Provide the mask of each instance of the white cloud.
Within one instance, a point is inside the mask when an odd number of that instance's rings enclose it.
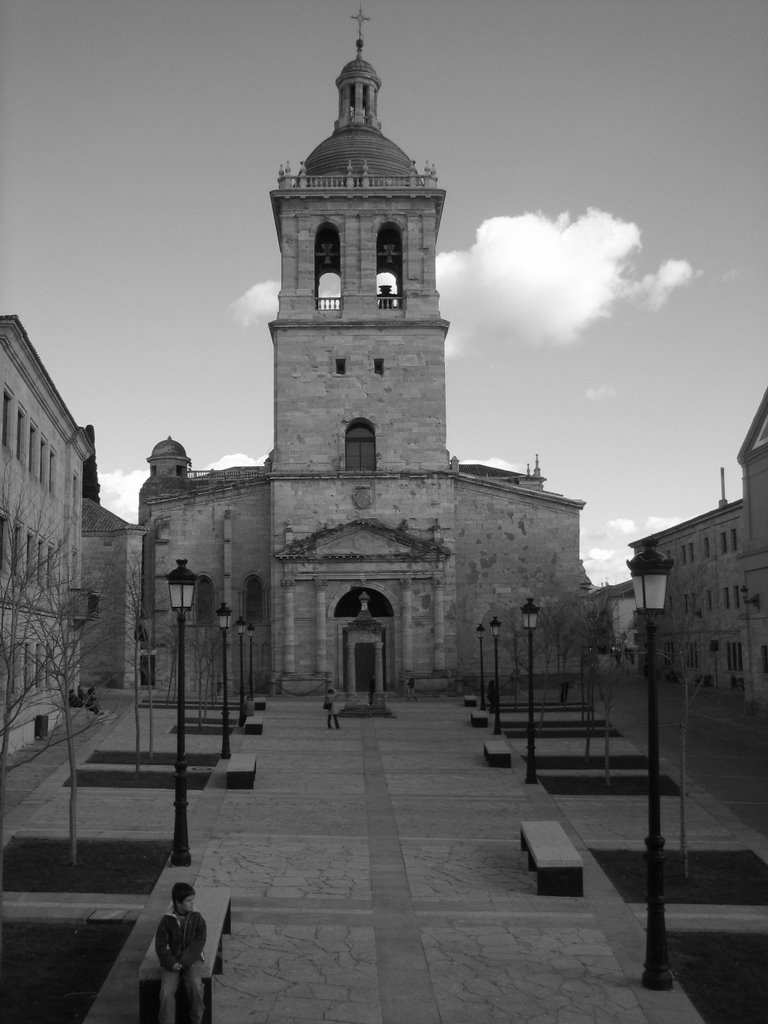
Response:
[[[669,260],[662,264],[656,274],[646,275],[640,282],[627,284],[626,293],[628,297],[634,298],[647,306],[650,310],[655,311],[661,308],[675,289],[688,284],[695,275],[692,267],[686,261],[676,260]]]
[[[100,494],[100,499],[103,506],[116,515],[130,523],[136,523],[138,519],[138,502],[140,489],[148,476],[148,469],[141,469],[125,473],[120,470],[105,473],[99,472]]]
[[[482,459],[462,458],[460,461],[464,463],[485,465],[490,467],[507,471],[514,473],[526,474],[526,467],[521,463],[512,463],[506,460],[496,457]]]
[[[234,467],[249,466],[260,466],[264,464],[267,455],[262,456],[257,459],[241,453],[224,455],[216,461],[204,467],[205,470],[222,470]]]
[[[657,533],[677,525],[682,521],[679,516],[669,517],[664,517],[650,516],[645,523],[645,535]]]
[[[637,534],[637,528],[634,520],[621,518],[608,521],[607,526],[608,531],[610,535],[631,536]]]
[[[586,393],[586,398],[590,401],[600,401],[616,396],[616,389],[611,385],[600,385],[602,386],[589,388]]]
[[[640,229],[605,212],[592,208],[575,221],[565,212],[552,221],[541,212],[486,220],[477,230],[475,243],[467,250],[442,253],[437,256],[437,282],[441,297],[441,311],[452,324],[448,337],[448,355],[467,350],[472,343],[479,340],[529,344],[572,344],[594,322],[611,316],[620,302],[632,300],[657,310],[675,289],[687,284],[695,273],[685,260],[667,260],[655,273],[633,282],[631,258],[641,250]]]
[[[235,322],[244,327],[248,327],[258,323],[271,321],[275,317],[278,311],[278,304],[279,282],[272,280],[267,280],[255,284],[229,306],[228,312]]]

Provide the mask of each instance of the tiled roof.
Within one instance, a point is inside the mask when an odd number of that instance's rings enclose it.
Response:
[[[84,498],[82,504],[82,533],[91,533],[120,532],[127,530],[135,530],[141,528],[135,524],[130,524],[91,499]]]

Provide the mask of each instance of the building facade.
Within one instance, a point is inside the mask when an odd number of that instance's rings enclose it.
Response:
[[[202,623],[222,600],[254,627],[257,678],[277,691],[310,694],[332,683],[346,691],[348,703],[373,686],[378,695],[402,688],[411,675],[421,689],[442,690],[476,670],[476,626],[485,616],[514,614],[529,595],[577,594],[586,577],[578,555],[580,502],[546,490],[538,463],[525,475],[458,463],[446,450],[445,339],[449,324],[441,317],[435,279],[436,247],[444,201],[434,166],[418,172],[414,162],[382,133],[378,112],[379,77],[363,56],[360,40],[357,55],[337,77],[337,113],[333,133],[313,150],[295,173],[283,165],[270,197],[281,257],[280,309],[270,326],[274,355],[274,444],[265,467],[196,474],[182,445],[170,438],[158,444],[149,458],[150,476],[140,496],[140,524],[147,528],[146,576],[156,611],[156,634],[168,633],[165,575],[182,556],[201,578],[196,616]]]
[[[87,597],[81,590],[81,496],[83,463],[93,452],[85,433],[75,422],[17,316],[1,316],[0,321],[0,376],[3,402],[0,444],[0,628],[0,689],[5,713],[2,725],[12,750],[33,740],[43,726],[54,725],[61,707],[59,664],[57,659],[71,626],[88,616]],[[76,685],[78,668],[75,656],[70,681]]]
[[[90,630],[82,651],[81,680],[83,686],[125,688],[134,686],[134,674],[139,668],[137,641],[141,626],[142,603],[141,590],[143,531],[139,526],[127,523],[92,499],[82,498],[82,575],[84,584],[99,593],[99,616]]]
[[[768,388],[757,410],[738,456],[743,475],[742,544],[739,559],[743,582],[743,639],[747,669],[747,683],[746,696],[748,711],[768,716]]]

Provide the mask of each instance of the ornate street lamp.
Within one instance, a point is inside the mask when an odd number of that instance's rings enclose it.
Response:
[[[236,622],[237,631],[239,636],[240,674],[240,706],[239,727],[243,726],[247,717],[246,712],[244,680],[243,657],[243,638],[247,624],[241,615]]]
[[[494,735],[501,735],[500,714],[500,700],[498,666],[498,640],[501,623],[495,615],[489,623],[491,629],[494,643]]]
[[[253,640],[255,629],[253,624],[249,623],[247,627],[247,631],[249,639],[249,699],[253,700]]]
[[[528,713],[527,736],[527,763],[525,784],[537,784],[537,778],[535,754],[535,738],[533,700],[533,635],[537,626],[538,614],[540,609],[530,596],[521,608],[522,624],[527,633],[528,641]]]
[[[670,990],[673,986],[673,978],[668,966],[664,898],[664,839],[661,832],[659,783],[659,752],[657,687],[655,662],[656,618],[664,609],[669,574],[674,564],[673,560],[658,551],[653,536],[643,541],[643,547],[627,564],[632,577],[637,612],[646,616],[646,657],[648,688],[648,805],[649,833],[646,838],[647,888],[646,956],[642,978],[643,987],[655,990]]]
[[[483,642],[485,629],[481,622],[476,628],[476,631],[479,642],[480,658],[480,709],[485,711],[486,709],[484,678],[483,647]]]
[[[177,613],[178,627],[177,691],[177,757],[175,767],[175,814],[173,848],[171,855],[171,864],[175,866],[189,866],[191,862],[187,823],[187,788],[185,747],[185,615],[192,607],[197,576],[187,568],[187,559],[177,559],[177,567],[166,575],[169,589],[170,608]]]
[[[221,756],[223,760],[231,757],[229,735],[230,731],[229,722],[228,689],[227,658],[227,632],[230,625],[231,611],[224,601],[217,611],[218,624],[221,631],[223,666],[223,697],[222,720],[222,749]]]

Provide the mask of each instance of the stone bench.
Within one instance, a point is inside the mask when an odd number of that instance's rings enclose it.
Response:
[[[244,730],[246,734],[261,735],[263,732],[263,727],[264,719],[263,715],[258,715],[254,714],[247,717],[244,724]]]
[[[472,695],[464,695],[463,701],[465,707],[477,707],[477,698]]]
[[[486,712],[480,711],[473,711],[470,716],[471,726],[477,728],[484,728],[488,726],[488,716]]]
[[[484,755],[489,765],[493,767],[511,768],[511,752],[506,740],[500,737],[488,738],[484,743]]]
[[[223,964],[222,938],[224,933],[231,934],[231,890],[227,887],[196,887],[194,910],[200,911],[206,922],[207,934],[204,950],[203,978],[204,992],[204,1007],[203,1024],[212,1024],[212,975],[222,973]],[[155,948],[154,933],[149,947],[139,969],[139,1024],[158,1024],[161,969]],[[177,991],[177,1024],[184,1024],[188,1019],[185,988],[182,981]]]
[[[254,711],[266,711],[266,697],[253,697],[252,700]]]
[[[542,895],[567,896],[583,896],[583,860],[558,822],[548,821],[536,821],[534,822],[521,822],[521,848],[528,853],[528,869],[537,871],[537,894]]]
[[[227,761],[226,774],[226,789],[254,789],[256,766],[256,756],[251,753],[239,753],[234,755]]]

